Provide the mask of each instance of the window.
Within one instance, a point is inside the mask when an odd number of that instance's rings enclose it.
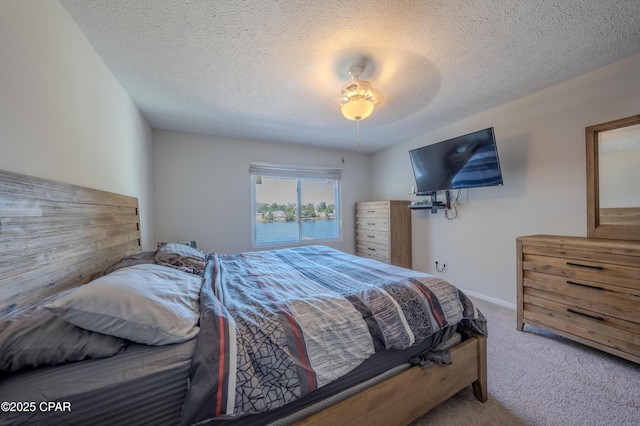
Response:
[[[251,163],[253,210],[253,238],[254,246],[293,243],[312,240],[323,240],[340,238],[341,223],[339,209],[340,169],[315,169],[259,163]]]

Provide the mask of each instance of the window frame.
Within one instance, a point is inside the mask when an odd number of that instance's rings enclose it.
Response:
[[[343,240],[341,170],[343,169],[324,167],[311,167],[280,165],[252,162],[250,168],[252,225],[252,248],[257,249],[263,249],[271,247],[280,248],[287,246],[294,246],[318,244],[341,241]],[[296,216],[298,227],[297,240],[281,242],[257,243],[257,237],[256,214],[257,210],[256,189],[256,180],[258,176],[263,177],[296,180],[296,195],[297,203]],[[302,182],[306,180],[310,181],[329,180],[334,181],[335,218],[337,222],[337,237],[307,240],[303,238],[302,227],[303,223],[302,216],[302,195]]]

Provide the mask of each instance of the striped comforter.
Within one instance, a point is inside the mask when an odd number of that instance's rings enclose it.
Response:
[[[347,254],[324,246],[309,246],[295,248],[227,255],[210,254],[201,291],[201,308],[200,331],[189,377],[190,382],[182,420],[182,424],[191,424],[217,417],[231,417],[277,408],[348,373],[376,351],[387,349],[402,349],[418,343],[444,327],[459,323],[481,334],[486,334],[486,320],[465,295],[446,281],[430,275]]]

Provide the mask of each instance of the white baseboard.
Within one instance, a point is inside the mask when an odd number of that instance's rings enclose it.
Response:
[[[507,302],[503,300],[495,298],[478,293],[465,289],[461,289],[466,295],[480,299],[497,305],[516,310],[516,304]]]

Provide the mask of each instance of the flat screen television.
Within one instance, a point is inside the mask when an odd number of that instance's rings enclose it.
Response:
[[[493,127],[492,127],[412,150],[409,152],[417,187],[417,195],[426,195],[436,191],[503,185],[503,182],[496,145]]]

